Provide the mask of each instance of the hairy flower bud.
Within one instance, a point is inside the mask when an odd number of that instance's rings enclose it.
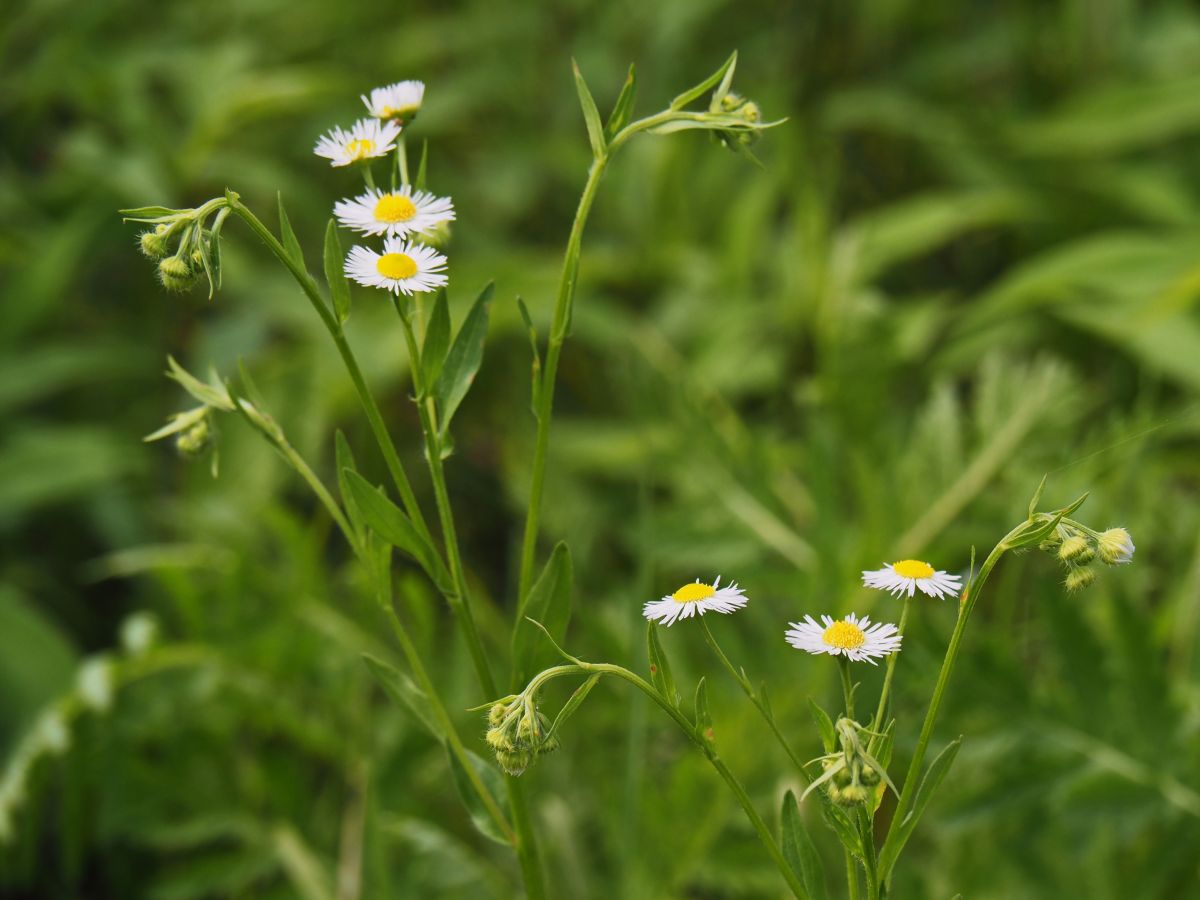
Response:
[[[1059,547],[1057,555],[1060,560],[1064,562],[1069,562],[1078,560],[1082,556],[1090,552],[1090,548],[1088,542],[1082,535],[1074,534],[1064,539]]]
[[[142,232],[139,238],[139,247],[142,253],[152,259],[159,259],[165,256],[169,249],[169,234],[170,230],[168,225],[160,223],[154,229]]]
[[[521,775],[532,761],[533,755],[530,751],[523,749],[515,749],[513,750],[497,750],[496,757],[499,765],[508,775],[516,777]]]
[[[176,450],[183,456],[193,458],[200,455],[211,446],[214,436],[214,431],[207,415],[190,427],[179,433],[175,441]]]
[[[197,279],[194,271],[187,261],[178,256],[173,256],[160,260],[158,268],[159,280],[166,289],[174,291],[184,291],[189,289],[195,284]]]
[[[1075,592],[1082,590],[1089,586],[1094,582],[1096,577],[1095,573],[1092,569],[1078,566],[1071,566],[1064,583],[1068,591]]]
[[[1098,549],[1101,560],[1109,565],[1125,564],[1132,561],[1135,548],[1131,535],[1126,529],[1118,527],[1105,530],[1098,538]]]

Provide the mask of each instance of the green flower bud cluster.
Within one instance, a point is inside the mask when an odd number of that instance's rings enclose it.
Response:
[[[732,149],[748,147],[761,137],[760,125],[762,121],[762,112],[757,103],[733,91],[729,91],[715,98],[712,111],[738,119],[746,128],[727,129],[716,132],[718,139],[724,144]]]
[[[1068,591],[1077,592],[1090,586],[1096,579],[1096,572],[1093,564],[1098,560],[1106,565],[1113,566],[1131,562],[1135,548],[1130,533],[1124,528],[1111,528],[1103,532],[1097,532],[1075,521],[1064,519],[1050,536],[1039,545],[1040,549],[1054,554],[1066,571],[1064,583]]]
[[[149,207],[124,211],[128,221],[140,222],[153,226],[141,233],[138,240],[140,250],[148,258],[157,261],[157,276],[164,289],[181,292],[194,288],[204,277],[208,280],[211,298],[220,282],[219,234],[229,210],[230,197],[223,197],[209,201],[196,209],[171,209],[163,207]],[[212,216],[212,227],[205,225]]]
[[[486,742],[492,749],[501,768],[508,774],[514,776],[520,776],[537,756],[554,751],[559,747],[558,738],[550,733],[551,724],[547,717],[537,710],[535,698],[522,696],[508,696],[497,702],[489,709]]]
[[[210,415],[206,415],[198,421],[176,435],[175,442],[176,450],[183,456],[189,458],[199,457],[213,445],[216,435],[216,428]]]
[[[831,801],[840,806],[851,806],[862,805],[877,797],[880,783],[895,789],[882,764],[867,751],[860,736],[874,734],[858,723],[843,717],[838,719],[835,729],[841,749],[820,758],[823,774],[812,782],[805,794],[819,786],[823,786]]]

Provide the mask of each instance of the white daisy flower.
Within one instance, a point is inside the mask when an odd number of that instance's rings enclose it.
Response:
[[[836,621],[826,614],[821,616],[822,624],[817,623],[810,615],[806,615],[803,623],[790,622],[791,628],[785,634],[786,641],[796,648],[815,654],[843,655],[853,661],[865,661],[874,665],[873,658],[880,658],[900,650],[902,638],[895,625],[882,623],[872,625],[868,617],[857,618],[852,612],[844,619]]]
[[[404,236],[411,233],[424,234],[455,218],[453,204],[450,198],[438,197],[426,191],[415,191],[405,186],[393,191],[369,189],[362,195],[337,202],[334,208],[335,215],[342,226],[370,235]]]
[[[447,276],[444,272],[447,260],[445,256],[425,246],[396,237],[386,239],[382,255],[359,245],[352,247],[345,261],[345,274],[362,285],[387,289],[397,294],[411,295],[416,292],[428,292],[447,284]]]
[[[947,596],[955,597],[961,589],[960,576],[949,575],[945,571],[937,570],[927,563],[922,561],[908,559],[890,564],[879,570],[862,572],[863,584],[870,587],[888,591],[894,595],[899,595],[906,592],[909,597],[913,596],[916,589],[932,597],[943,598]]]
[[[643,614],[646,619],[670,626],[677,620],[712,611],[728,614],[745,606],[748,600],[736,583],[723,588],[719,587],[720,577],[711,585],[698,581],[684,585],[672,594],[668,595],[657,601],[649,601],[644,605]]]
[[[348,131],[336,126],[327,134],[320,138],[314,148],[314,154],[330,159],[332,166],[337,167],[384,156],[394,149],[396,139],[402,130],[398,123],[363,118],[357,121]]]
[[[361,98],[371,115],[380,119],[411,119],[419,110],[422,104],[425,87],[423,81],[407,80],[371,90],[370,97],[363,95]]]

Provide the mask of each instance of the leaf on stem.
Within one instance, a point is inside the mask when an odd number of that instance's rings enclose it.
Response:
[[[444,364],[449,347],[451,326],[446,292],[444,288],[436,292],[432,309],[423,342],[420,362],[424,389],[426,394],[436,382]]]
[[[631,64],[625,81],[604,129],[604,136],[607,141],[611,141],[614,136],[627,125],[631,118],[636,94],[636,73],[635,66]]]
[[[833,723],[830,717],[817,702],[810,697],[808,701],[811,714],[817,726],[826,752],[833,753],[837,745],[836,734]]]
[[[297,266],[306,270],[302,249],[289,221],[282,199],[282,192],[277,193],[281,240],[287,254]]]
[[[1036,511],[1044,490],[1048,478],[1048,474],[1043,476],[1028,506],[1028,514],[1031,520]]]
[[[538,409],[540,400],[541,380],[541,361],[536,329],[527,307],[522,298],[518,295],[517,300],[518,307],[529,337],[532,355],[531,372],[532,389],[531,394],[531,409],[536,420],[539,414]]]
[[[706,92],[722,81],[728,71],[736,65],[738,52],[734,51],[718,70],[694,87],[678,95],[670,104],[670,110],[678,110],[688,105],[700,97]]]
[[[459,758],[447,748],[448,756],[455,785],[470,815],[472,822],[480,833],[498,843],[508,846],[510,842],[501,832],[483,804]],[[494,797],[504,796],[503,778],[496,768],[468,749],[466,754],[487,790]]]
[[[442,436],[447,433],[452,417],[470,388],[482,362],[485,340],[488,327],[489,308],[494,286],[490,281],[477,298],[468,313],[445,359],[434,391],[439,415],[439,430]]]
[[[334,310],[338,323],[344,323],[349,315],[351,301],[349,283],[344,272],[344,258],[335,219],[330,219],[327,226],[324,244],[323,261],[325,278],[329,287]]]
[[[647,641],[651,680],[653,685],[662,697],[670,704],[678,708],[681,698],[674,681],[667,658],[661,644],[658,634],[658,630],[654,622],[647,622]]]
[[[368,653],[363,653],[362,657],[369,670],[388,696],[411,714],[415,722],[422,726],[437,740],[444,742],[445,735],[430,706],[429,700],[425,693],[412,682],[410,678],[391,664]]]
[[[572,59],[572,66],[579,99],[585,120],[594,158],[600,160],[606,155],[607,143],[604,136],[604,130],[596,104],[588,88],[577,63]]]
[[[528,620],[536,619],[553,643],[557,644],[565,632],[571,613],[571,596],[573,576],[570,554],[566,544],[560,542],[554,549],[542,572],[531,588],[519,610],[512,637],[513,674],[512,679],[514,690],[525,684],[532,675],[542,667],[537,660],[545,657],[546,653],[539,653],[538,627]]]
[[[709,710],[705,677],[701,676],[697,684],[694,700],[694,719],[696,731],[699,738],[708,744],[712,744],[715,740],[711,715]]]
[[[788,790],[783,799],[781,822],[781,849],[788,864],[799,878],[811,900],[824,900],[826,893],[823,867],[820,856],[804,825],[794,793]]]
[[[908,839],[915,828],[934,793],[947,774],[961,746],[962,740],[961,736],[945,747],[933,761],[922,778],[914,797],[912,807],[902,821],[894,821],[886,839],[879,859],[879,873],[881,880],[886,878]]]
[[[366,524],[381,538],[413,557],[443,593],[452,593],[451,580],[443,562],[432,544],[420,535],[406,514],[386,497],[382,490],[374,487],[356,472],[350,469],[343,469],[342,474],[353,503],[357,506]]]
[[[335,458],[339,491],[343,505],[360,541],[366,526],[362,515],[348,486],[347,472],[358,472],[350,447],[341,429],[337,429],[335,433]]]
[[[601,677],[600,672],[591,675],[575,690],[559,712],[547,733],[546,740],[548,741],[551,737],[556,736],[560,728],[574,711],[581,705],[594,686],[598,683]]]

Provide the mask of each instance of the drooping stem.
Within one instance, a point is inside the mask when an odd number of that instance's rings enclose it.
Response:
[[[228,200],[229,208],[247,223],[284,265],[299,285],[333,340],[354,386],[372,431],[406,511],[420,534],[431,541],[429,529],[378,406],[365,381],[352,350],[345,338],[341,325],[326,304],[315,282],[301,264],[290,257],[280,242],[262,222],[237,199]]]
[[[801,781],[806,785],[811,781],[802,761],[781,731],[772,713],[742,673],[736,670],[718,644],[702,615],[700,619],[706,640],[725,668],[739,685],[747,697],[752,703],[792,762]]]
[[[609,156],[596,158],[590,169],[568,239],[548,343],[544,368],[537,387],[536,406],[536,435],[529,500],[523,538],[519,574],[519,601],[523,603],[532,584],[540,513],[544,482],[557,372],[563,345],[569,329],[571,308],[574,300],[583,232]]]

